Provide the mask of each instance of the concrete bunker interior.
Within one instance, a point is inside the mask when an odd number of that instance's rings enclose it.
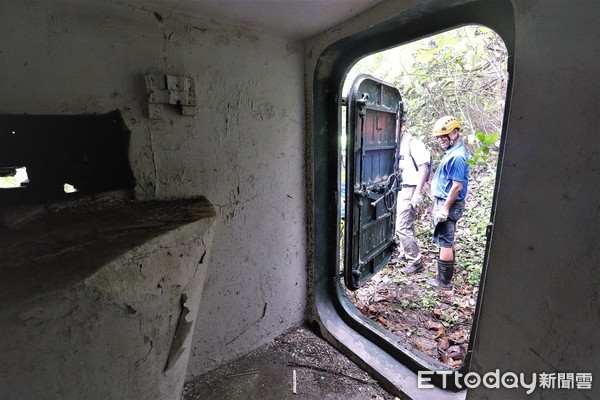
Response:
[[[462,22],[487,22],[510,10],[514,38],[494,26],[508,44],[513,41],[511,107],[506,123],[505,157],[492,246],[483,305],[475,338],[472,371],[561,372],[596,371],[599,352],[593,327],[598,324],[598,187],[589,183],[598,180],[597,92],[597,47],[599,3],[594,1],[393,0],[373,2],[303,33],[288,31],[303,28],[325,13],[303,14],[281,3],[243,2],[259,8],[270,21],[249,23],[257,15],[246,6],[230,7],[228,2],[187,2],[87,0],[29,1],[2,2],[0,66],[6,78],[0,105],[1,115],[105,115],[118,109],[130,135],[128,160],[135,182],[133,194],[136,203],[191,200],[186,206],[192,221],[180,221],[158,233],[164,223],[128,210],[128,197],[113,191],[27,206],[29,218],[3,211],[3,223],[24,233],[2,238],[16,246],[31,235],[25,230],[65,223],[66,206],[85,220],[94,211],[96,225],[72,223],[71,236],[55,236],[80,248],[80,252],[56,253],[44,260],[64,260],[76,270],[91,259],[99,269],[86,280],[63,282],[57,296],[32,298],[34,291],[21,295],[15,307],[3,306],[0,387],[4,397],[26,399],[86,399],[74,390],[103,386],[94,398],[181,398],[174,372],[186,364],[185,381],[197,377],[270,342],[280,334],[307,321],[398,396],[419,399],[453,397],[504,399],[523,398],[523,390],[474,388],[457,394],[417,388],[415,371],[371,346],[368,341],[340,318],[328,268],[335,263],[335,200],[336,164],[334,134],[337,116],[335,97],[344,71],[332,67],[350,64],[355,55],[338,64],[341,49],[385,47]],[[166,106],[161,120],[149,119],[145,74],[193,77],[199,101],[194,115],[184,115]],[[184,304],[194,318],[187,363],[184,354],[164,373]],[[154,232],[126,252],[103,253],[111,246],[91,248],[84,239],[98,233],[129,241],[143,231]],[[131,334],[137,345],[129,348],[107,347],[118,356],[108,361],[99,359],[106,347],[85,345],[90,340],[118,333]],[[74,354],[74,348],[99,372],[89,385],[73,385],[72,373],[77,365],[63,362]],[[589,390],[544,390],[543,398],[598,397],[596,384]],[[185,285],[196,269],[206,279],[197,309]],[[111,391],[100,382],[112,361],[132,374],[114,377]],[[23,367],[33,352],[32,341],[47,338],[34,363]],[[201,230],[213,235],[213,240],[190,242]],[[169,300],[158,304],[145,300],[160,296],[159,282]],[[153,393],[131,391],[131,379],[140,379],[138,387]],[[290,2],[307,10],[314,10],[313,2]],[[181,271],[179,278],[173,276],[160,283],[165,272]],[[112,263],[101,263],[101,254],[115,255]],[[231,17],[234,11],[246,12],[247,20]],[[212,4],[222,5],[220,14],[205,8]],[[70,321],[70,330],[60,331],[58,323]],[[146,321],[161,322],[154,332]],[[54,314],[38,311],[54,307]],[[211,205],[204,209],[202,195]],[[30,370],[34,379],[22,378]]]
[[[0,335],[6,349],[4,354],[10,361],[1,371],[8,384],[2,389],[6,398],[81,397],[93,392],[100,398],[169,398],[182,391],[192,333],[206,273],[215,215],[213,206],[204,198],[169,201],[133,201],[134,179],[128,161],[129,134],[119,111],[103,115],[60,116],[54,115],[6,115],[0,117],[3,177],[14,175],[18,170],[26,169],[28,179],[15,187],[0,189],[0,235],[5,251],[0,264],[2,286],[0,320],[4,328]],[[77,385],[61,386],[54,391],[52,381],[68,375]],[[69,184],[74,190],[64,190]]]

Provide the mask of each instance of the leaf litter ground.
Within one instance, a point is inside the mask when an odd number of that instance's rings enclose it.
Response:
[[[451,289],[436,289],[425,282],[429,279],[435,277],[437,269],[434,248],[420,247],[424,266],[423,271],[410,275],[405,275],[400,271],[407,263],[396,248],[389,264],[357,291],[347,291],[348,297],[362,314],[389,331],[400,346],[418,355],[424,354],[451,368],[459,368],[463,363],[467,350],[479,288],[471,283],[468,271],[460,267],[460,259],[456,265]],[[457,235],[463,233],[459,225]],[[420,217],[426,219],[427,215]]]

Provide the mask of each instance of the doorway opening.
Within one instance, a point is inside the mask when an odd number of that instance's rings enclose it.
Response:
[[[340,252],[339,296],[353,304],[365,320],[364,324],[383,335],[390,345],[427,368],[457,370],[463,368],[472,349],[472,336],[481,299],[482,277],[485,273],[486,253],[490,243],[497,172],[508,82],[507,49],[501,38],[491,29],[478,25],[465,26],[371,55],[358,61],[347,75],[344,84],[345,107],[341,108],[340,191]],[[355,127],[352,98],[358,98],[365,93],[351,94],[364,73],[398,90],[401,97],[396,126],[398,135],[403,120],[408,134],[422,142],[431,155],[432,176],[444,154],[431,132],[436,119],[445,115],[455,115],[462,122],[461,139],[470,157],[469,164],[470,173],[465,212],[457,223],[455,247],[455,269],[451,287],[446,289],[435,288],[426,282],[437,275],[439,247],[431,242],[434,227],[432,221],[433,199],[430,192],[431,178],[427,182],[414,224],[414,234],[420,249],[422,269],[413,273],[402,272],[408,264],[399,239],[397,224],[392,233],[394,241],[387,254],[377,255],[384,266],[353,282],[351,275],[357,271],[353,251],[346,246],[355,246],[355,235],[348,233],[348,219],[356,222],[357,217],[352,214],[352,202],[364,203],[365,190],[356,185],[354,173],[348,180],[346,174],[364,159],[370,167],[373,158],[362,150],[362,156],[348,156],[364,146],[356,141],[360,134],[350,133]],[[391,203],[385,194],[394,184],[383,183],[381,203]],[[396,172],[381,172],[383,181],[389,181]],[[397,171],[397,190],[402,191],[401,179],[402,171]],[[380,140],[377,147],[380,152],[388,143]],[[369,232],[363,243],[369,243],[374,234]],[[379,221],[383,218],[384,210],[373,218]],[[387,207],[392,218],[395,211]],[[378,202],[376,193],[371,201]]]

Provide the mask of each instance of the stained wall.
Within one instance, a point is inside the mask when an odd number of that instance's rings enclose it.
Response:
[[[88,114],[120,110],[131,135],[129,158],[136,181],[135,196],[138,200],[181,198],[203,195],[215,206],[217,213],[211,259],[195,332],[188,374],[192,376],[259,346],[303,320],[306,294],[304,205],[304,125],[303,48],[301,44],[271,34],[178,13],[172,9],[128,6],[126,2],[66,1],[3,2],[0,6],[0,69],[5,77],[0,104],[0,114]],[[165,106],[163,120],[149,120],[144,75],[151,73],[194,78],[198,104],[194,116],[183,116],[175,106]]]

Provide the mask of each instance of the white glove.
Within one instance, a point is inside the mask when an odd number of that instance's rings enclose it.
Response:
[[[438,223],[445,222],[448,218],[448,210],[444,209],[445,208],[441,208],[439,209],[438,209],[435,215],[436,220],[437,218]]]
[[[423,196],[419,194],[414,194],[411,200],[411,204],[412,208],[416,210],[417,209],[422,205],[423,201]]]

